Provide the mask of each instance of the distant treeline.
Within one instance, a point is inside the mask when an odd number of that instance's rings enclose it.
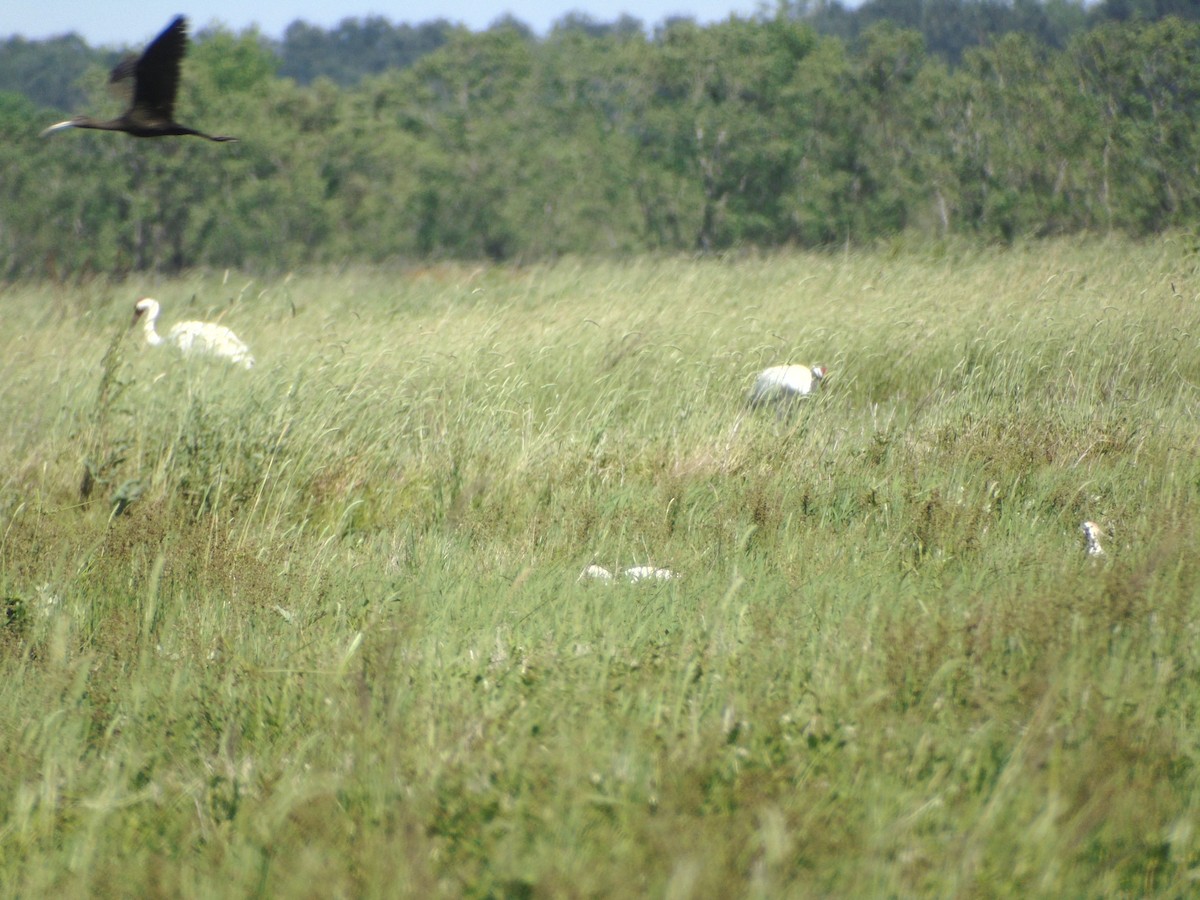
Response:
[[[1141,234],[1200,223],[1200,21],[1200,6],[1180,0],[1111,0],[1089,7],[1068,1],[874,0],[852,11],[836,3],[781,5],[775,13],[703,26],[678,18],[648,29],[631,17],[607,25],[571,15],[541,38],[513,19],[476,33],[444,22],[394,26],[383,19],[347,20],[328,32],[297,21],[278,44],[255,32],[201,31],[187,59],[178,112],[190,125],[240,136],[239,144],[217,146],[190,140],[137,141],[121,135],[76,132],[36,137],[60,112],[116,113],[102,86],[117,52],[94,50],[75,37],[0,43],[0,276],[172,270],[194,265],[282,269],[307,263],[457,257],[537,259],[555,255],[854,243],[905,233],[970,236],[991,240],[1113,228]]]
[[[856,42],[870,27],[883,22],[922,34],[927,52],[954,64],[968,48],[985,45],[1008,33],[1020,33],[1060,50],[1074,34],[1111,21],[1155,21],[1168,16],[1200,20],[1200,5],[1193,0],[1103,0],[1087,9],[1080,0],[870,0],[851,10],[837,0],[783,0],[779,14],[809,23],[819,34]],[[322,76],[344,87],[354,86],[365,77],[408,66],[447,43],[461,28],[442,18],[419,24],[395,24],[382,17],[350,18],[327,30],[296,19],[278,41],[259,35],[262,46],[279,58],[277,74],[307,84]],[[16,36],[0,39],[0,90],[23,94],[38,105],[61,109],[74,108],[87,99],[82,77],[90,67],[111,68],[121,52],[89,47],[79,36],[71,34],[35,42]],[[553,40],[573,31],[595,38],[647,34],[648,24],[628,14],[610,23],[572,12],[556,22],[546,39]],[[492,27],[513,28],[535,41],[533,30],[515,18],[504,17]],[[673,17],[648,30],[656,35],[688,20]]]

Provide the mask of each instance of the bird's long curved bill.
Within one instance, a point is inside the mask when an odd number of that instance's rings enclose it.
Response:
[[[50,126],[40,132],[39,136],[43,137],[51,133],[68,128],[74,127],[74,122],[67,120]]]

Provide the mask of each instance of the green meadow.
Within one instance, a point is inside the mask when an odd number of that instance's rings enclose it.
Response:
[[[322,270],[263,280],[233,271],[3,288],[0,366],[0,892],[7,896],[620,897],[1185,896],[1200,875],[1200,262],[1191,235],[1144,242],[1097,238],[986,249],[957,244],[701,259],[564,260],[545,265]],[[253,371],[147,346],[129,324],[137,298],[162,302],[161,332],[180,319],[220,320],[248,342],[258,361]],[[828,366],[825,388],[784,416],[743,407],[756,371],[786,361]],[[588,564],[667,566],[677,578],[650,583],[578,581]],[[1082,521],[1102,526],[1105,557],[1084,554]]]

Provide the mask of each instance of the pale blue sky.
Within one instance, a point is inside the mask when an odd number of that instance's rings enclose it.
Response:
[[[418,23],[440,18],[462,23],[474,30],[481,30],[508,12],[541,34],[554,22],[572,11],[584,12],[599,21],[610,22],[626,12],[652,26],[673,15],[687,15],[701,22],[721,21],[733,13],[748,17],[764,8],[760,0],[403,0],[339,0],[335,2],[312,0],[210,0],[204,5],[187,7],[178,0],[124,0],[116,3],[90,3],[79,0],[9,0],[0,4],[0,38],[15,35],[36,39],[76,32],[92,46],[141,46],[161,30],[178,12],[188,16],[193,30],[218,22],[237,31],[256,25],[269,37],[281,37],[286,26],[298,18],[327,29],[347,17],[383,16],[394,23]]]

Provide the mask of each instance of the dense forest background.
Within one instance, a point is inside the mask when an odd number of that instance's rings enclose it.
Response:
[[[177,118],[203,130],[240,136],[236,145],[181,139],[147,141],[91,131],[38,137],[43,127],[74,112],[119,113],[103,86],[119,50],[90,47],[75,35],[33,42],[13,36],[0,44],[0,277],[63,277],[218,265],[270,272],[311,264],[448,258],[541,259],[557,255],[857,244],[899,235],[966,236],[993,241],[1086,231],[1154,232],[1200,225],[1200,6],[1190,0],[1109,0],[1088,6],[1069,0],[873,0],[851,11],[839,3],[799,0],[754,17],[701,26],[688,19],[670,19],[650,28],[630,16],[607,24],[572,14],[541,37],[513,18],[476,33],[443,21],[398,26],[380,18],[348,19],[329,31],[294,22],[280,40],[217,28],[199,32],[186,62]]]

